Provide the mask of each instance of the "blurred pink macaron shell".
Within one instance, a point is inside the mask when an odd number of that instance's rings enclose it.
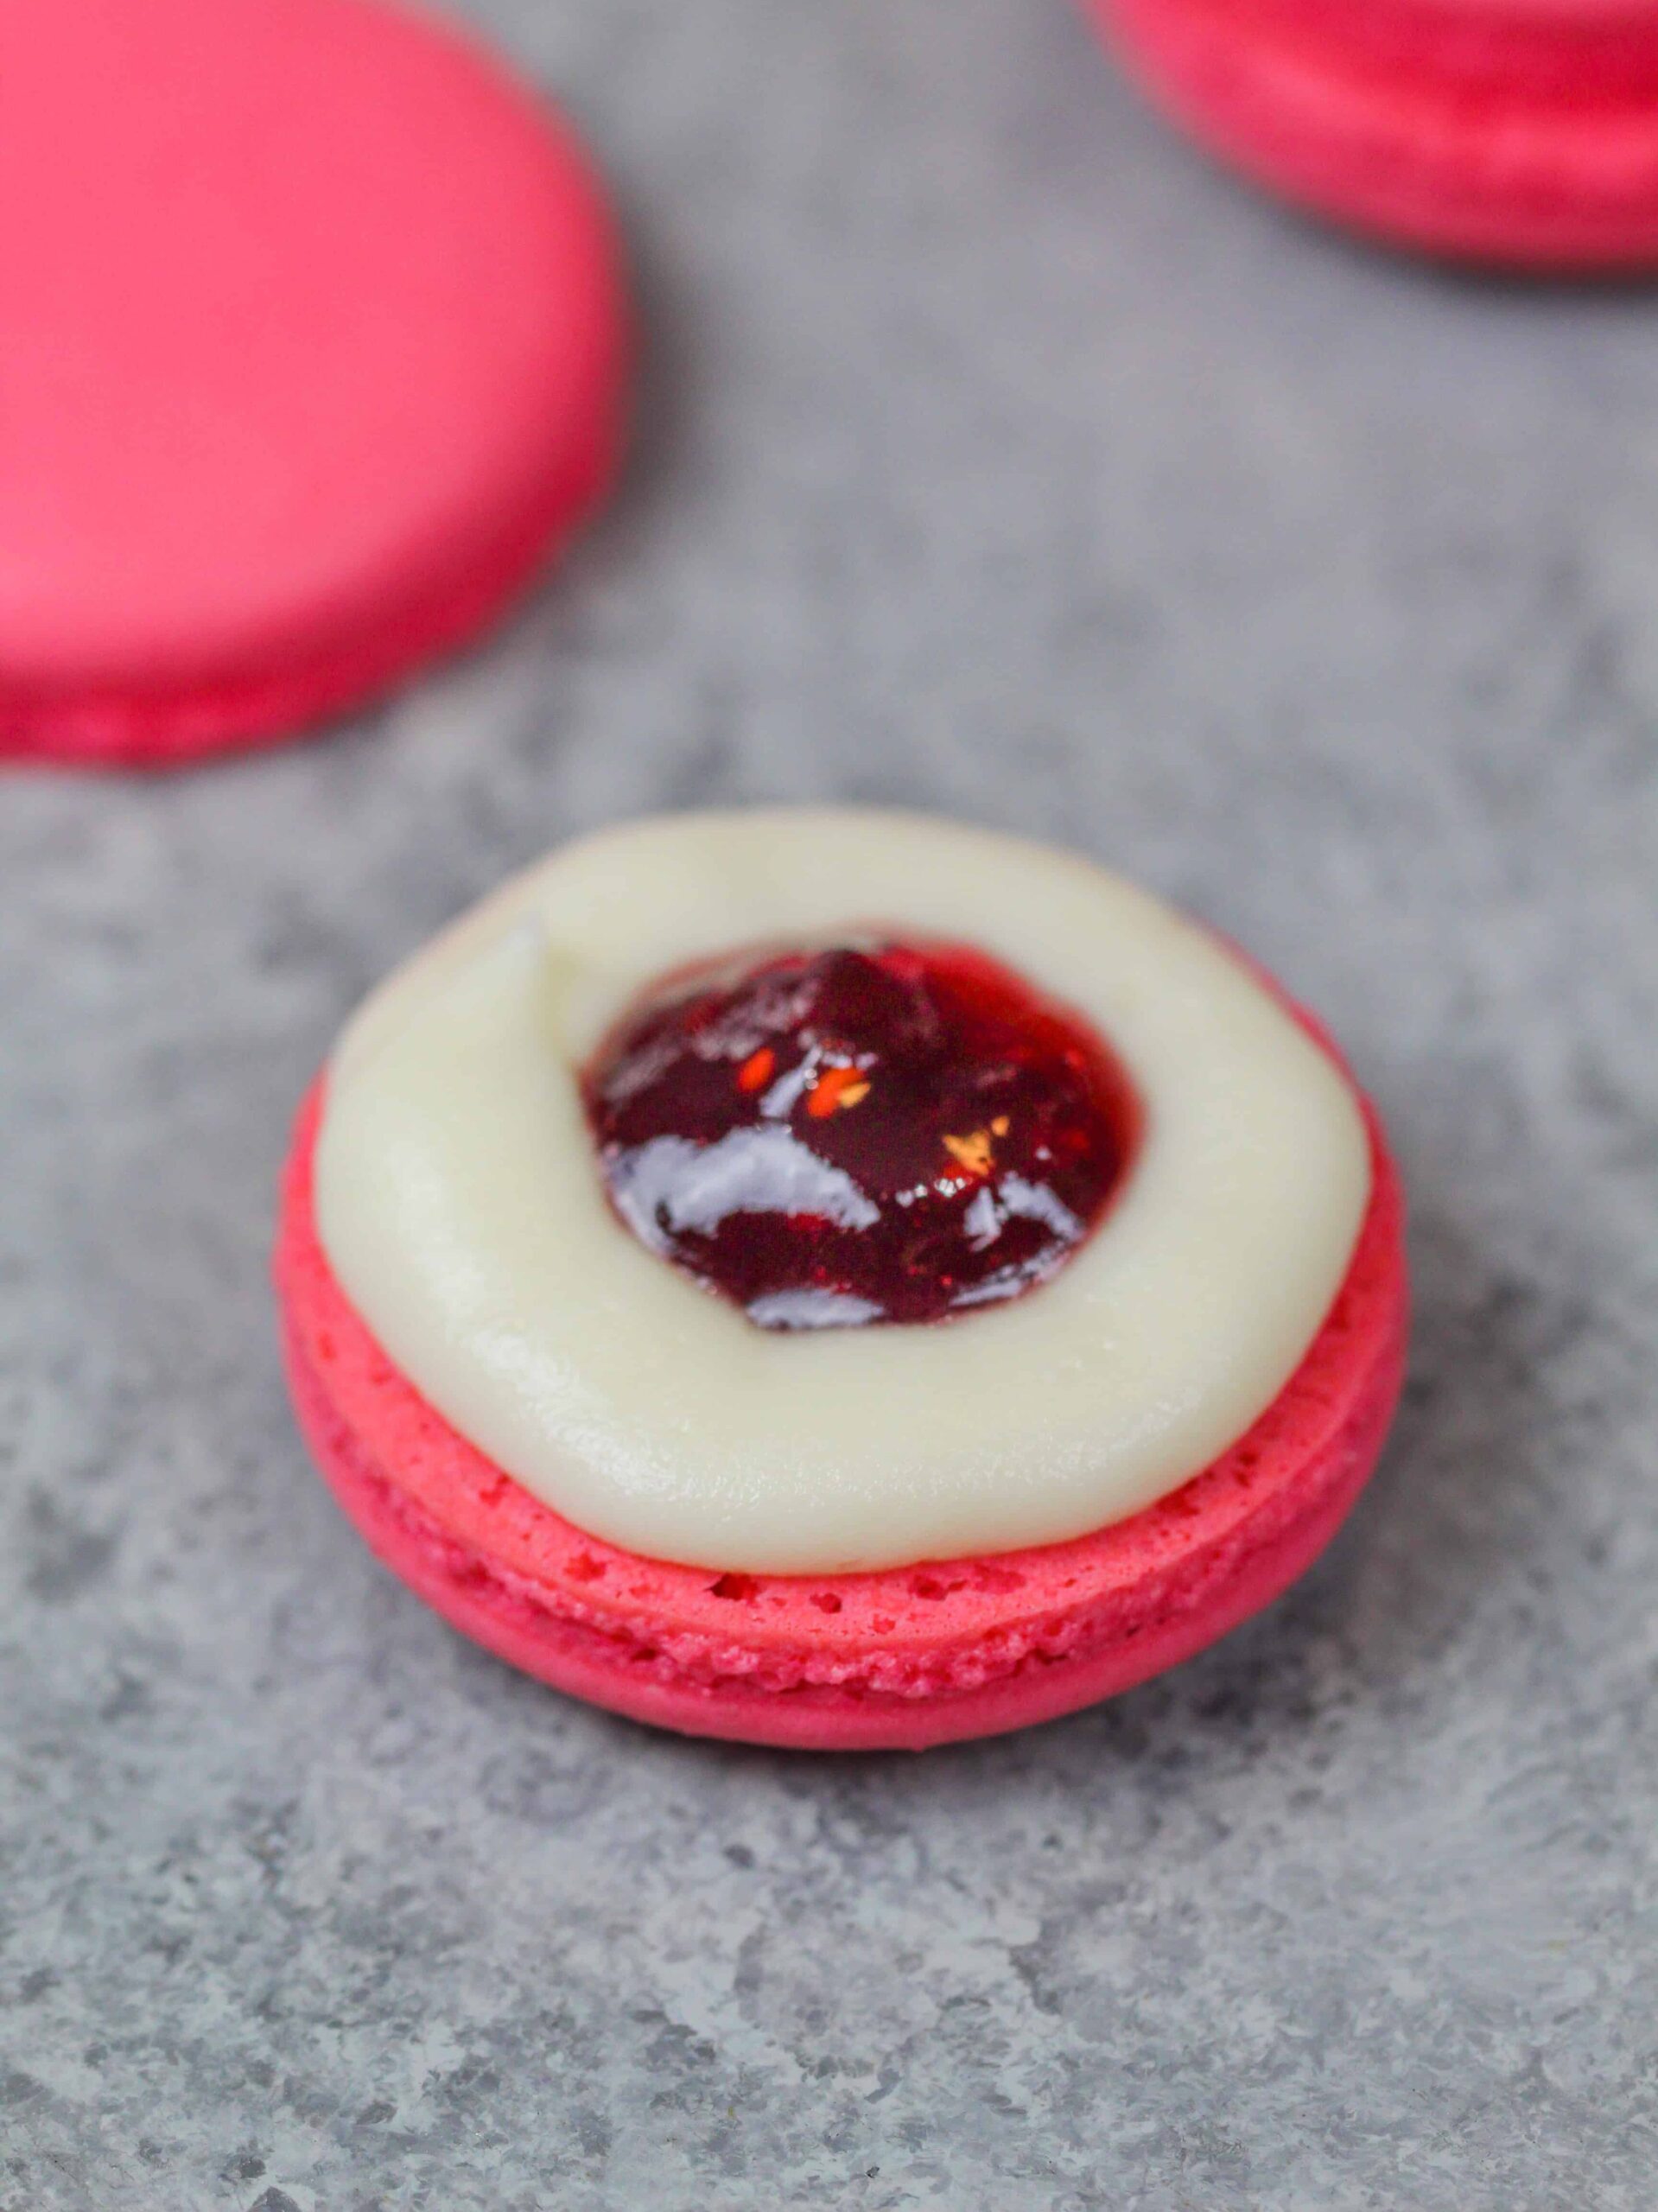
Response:
[[[431,19],[368,0],[0,0],[0,755],[86,765],[163,765],[282,736],[370,699],[495,620],[603,493],[619,451],[628,337],[616,236],[588,162],[555,116],[484,52]]]
[[[1221,159],[1283,198],[1363,233],[1435,256],[1544,273],[1612,273],[1658,267],[1658,12],[1628,0],[1086,0],[1130,73],[1172,118]]]

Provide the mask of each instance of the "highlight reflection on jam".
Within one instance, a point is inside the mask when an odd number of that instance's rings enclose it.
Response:
[[[821,949],[759,952],[676,976],[635,1003],[600,1047],[584,1080],[585,1102],[607,1192],[617,1215],[645,1245],[771,1330],[928,1321],[1019,1296],[1052,1276],[1097,1224],[1128,1162],[1136,1115],[1128,1080],[1085,1025],[984,955],[958,945],[870,940]]]

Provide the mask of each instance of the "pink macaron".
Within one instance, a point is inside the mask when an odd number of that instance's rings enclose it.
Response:
[[[1224,161],[1286,199],[1366,234],[1441,257],[1542,272],[1610,272],[1658,267],[1658,12],[1633,0],[1087,0],[1130,71],[1168,113]]]
[[[616,235],[588,162],[554,114],[477,46],[425,15],[357,0],[0,0],[0,756],[88,766],[162,766],[284,735],[368,701],[495,620],[601,495],[618,456],[627,343]]]
[[[384,1351],[345,1292],[319,1238],[312,1166],[324,1090],[320,1084],[302,1112],[284,1179],[276,1269],[289,1383],[304,1437],[339,1502],[382,1561],[464,1634],[556,1688],[634,1719],[694,1734],[811,1750],[916,1749],[1041,1722],[1120,1692],[1191,1656],[1272,1601],[1325,1547],[1359,1494],[1379,1452],[1401,1387],[1407,1306],[1400,1186],[1374,1109],[1363,1105],[1370,1147],[1370,1195],[1339,1292],[1299,1365],[1267,1409],[1213,1462],[1145,1510],[1070,1541],[866,1573],[765,1575],[667,1563],[594,1538],[539,1501],[447,1422]],[[1298,1017],[1335,1060],[1323,1033]]]

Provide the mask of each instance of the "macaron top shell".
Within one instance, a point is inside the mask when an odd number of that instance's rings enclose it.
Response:
[[[1181,1484],[1244,1431],[1293,1372],[1336,1297],[1370,1196],[1369,1151],[1357,1098],[1328,1057],[1238,957],[1143,893],[1076,857],[924,817],[809,809],[674,817],[627,825],[565,849],[505,887],[379,989],[349,1028],[329,1068],[317,1153],[317,1224],[332,1266],[365,1323],[420,1391],[493,1462],[575,1524],[645,1555],[751,1573],[848,1572],[1062,1540],[1127,1516]],[[607,1208],[581,1097],[586,1055],[636,991],[671,969],[759,940],[823,939],[861,922],[970,942],[1092,1024],[1139,1092],[1144,1123],[1132,1168],[1100,1226],[1057,1275],[1017,1300],[930,1325],[771,1333],[646,1249]]]
[[[583,159],[543,108],[486,56],[432,20],[356,0],[0,0],[0,698],[126,687],[142,693],[207,684],[354,643],[375,621],[463,587],[471,570],[585,491],[619,371],[621,313],[611,229]]]

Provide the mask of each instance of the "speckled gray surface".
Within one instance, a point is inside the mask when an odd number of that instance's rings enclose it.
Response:
[[[1281,220],[1207,174],[1140,115],[1059,0],[537,0],[475,10],[577,108],[622,192],[645,294],[649,366],[638,459],[621,505],[509,638],[331,742],[156,785],[12,777],[0,785],[0,1452],[4,1461],[0,1808],[0,2204],[6,2212],[776,2212],[778,2208],[1649,2212],[1658,2159],[1658,1732],[1654,1382],[1655,725],[1658,709],[1658,296],[1484,288],[1368,257]],[[1174,1677],[1069,1724],[925,1758],[821,1763],[659,1738],[556,1700],[467,1649],[373,1567],[308,1471],[284,1411],[264,1274],[271,1185],[294,1101],[354,994],[459,904],[568,830],[648,804],[825,795],[903,798],[1077,841],[1175,893],[1246,940],[1332,1019],[1388,1110],[1413,1185],[1420,1318],[1408,1405],[1375,1488],[1331,1557],[1278,1611]]]

